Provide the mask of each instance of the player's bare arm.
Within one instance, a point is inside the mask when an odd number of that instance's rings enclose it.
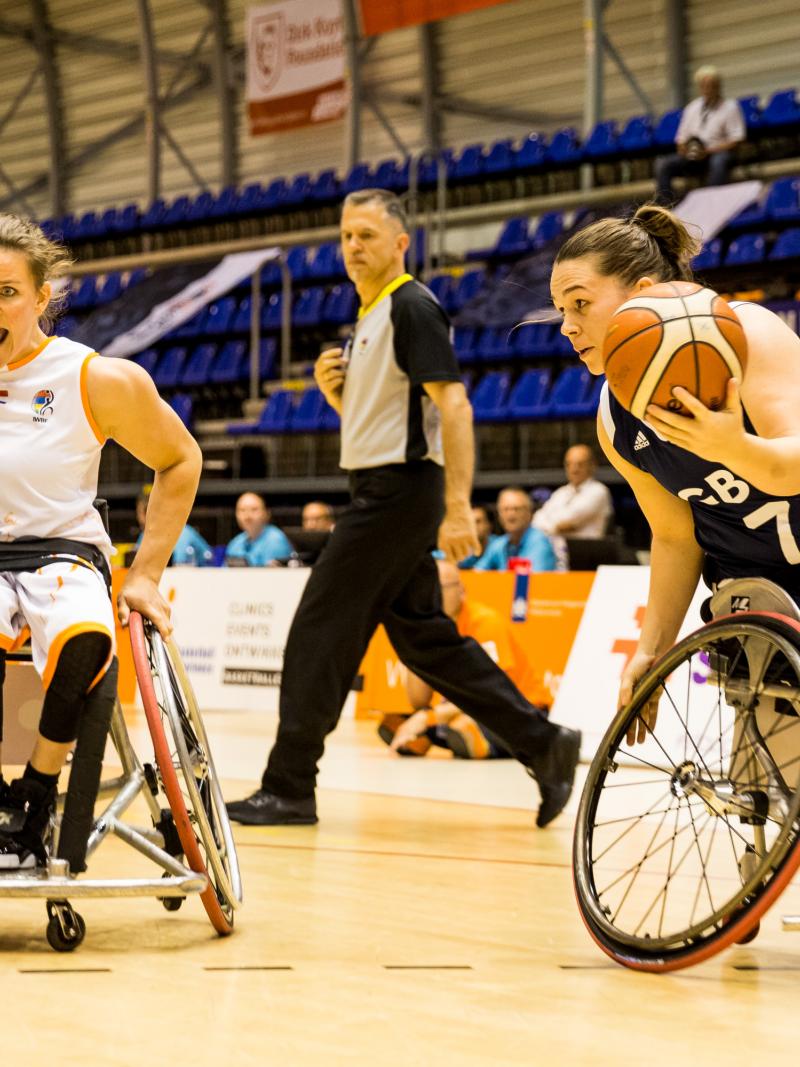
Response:
[[[188,518],[195,497],[202,464],[201,450],[178,417],[160,397],[149,375],[134,363],[117,359],[94,358],[89,364],[87,376],[88,401],[94,418],[104,436],[112,438],[155,473],[143,539],[118,600],[120,620],[125,626],[131,608],[143,611],[157,626],[164,637],[170,634],[169,609],[158,593],[157,586],[176,542]]]
[[[451,561],[456,562],[480,551],[470,501],[474,467],[474,441],[471,408],[463,382],[425,382],[424,389],[441,413],[443,450],[445,465],[445,516],[439,531],[439,547]]]

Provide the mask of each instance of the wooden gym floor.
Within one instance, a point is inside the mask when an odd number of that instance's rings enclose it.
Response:
[[[615,966],[591,942],[577,914],[571,883],[571,818],[567,813],[544,832],[533,827],[534,787],[520,769],[505,761],[471,765],[446,758],[406,761],[390,757],[369,724],[350,721],[333,734],[324,765],[318,828],[236,828],[246,897],[233,937],[217,939],[196,897],[170,915],[154,900],[84,900],[78,905],[87,922],[86,942],[72,955],[56,955],[44,940],[44,902],[0,899],[0,1001],[5,1028],[2,1062],[27,1067],[133,1067],[137,1065],[341,1065],[539,1065],[671,1064],[687,1057],[715,1066],[750,1059],[776,1064],[795,1063],[794,1024],[800,969],[800,935],[780,932],[780,913],[800,910],[800,891],[793,885],[768,915],[756,942],[726,952],[702,966],[670,976],[640,975]],[[252,714],[206,716],[228,796],[249,792],[261,766],[272,726]],[[104,844],[91,864],[93,876],[142,872],[141,861],[116,840]]]

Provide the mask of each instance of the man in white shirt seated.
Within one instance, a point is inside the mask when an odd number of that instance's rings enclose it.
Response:
[[[705,178],[705,185],[714,186],[726,184],[735,147],[746,139],[746,125],[743,113],[738,101],[723,98],[720,76],[715,67],[705,66],[697,70],[696,81],[701,94],[684,108],[676,136],[676,154],[660,158],[656,163],[657,199],[666,202],[673,201],[672,180],[677,176],[699,176]]]
[[[564,467],[568,482],[556,490],[534,515],[532,525],[550,536],[555,547],[560,569],[566,569],[567,556],[564,538],[599,538],[606,534],[609,522],[613,515],[613,506],[608,488],[593,477],[596,467],[596,461],[592,450],[588,445],[578,444],[568,449],[564,457]]]

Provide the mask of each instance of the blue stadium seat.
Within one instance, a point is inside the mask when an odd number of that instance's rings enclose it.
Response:
[[[185,195],[181,195],[174,200],[172,204],[167,207],[161,220],[160,225],[164,227],[170,227],[179,225],[187,221],[191,202],[189,197]]]
[[[121,295],[123,288],[121,274],[118,272],[112,272],[107,275],[103,283],[98,287],[96,299],[97,306],[109,303]]]
[[[146,279],[148,275],[148,271],[146,267],[137,267],[132,270],[128,276],[125,288],[129,289],[139,284]]]
[[[401,182],[397,160],[391,159],[385,159],[378,163],[375,170],[373,180],[374,187],[381,188],[393,191],[397,191],[401,187]]]
[[[532,322],[520,324],[514,331],[511,340],[514,353],[520,357],[543,356],[551,356],[555,354],[557,337],[557,325],[550,323],[541,323]]]
[[[310,174],[305,172],[294,176],[288,184],[286,195],[284,201],[285,205],[291,207],[296,207],[301,205],[310,199],[311,193],[311,181]]]
[[[278,343],[275,337],[261,339],[259,347],[259,369],[261,381],[271,378],[275,371],[275,366],[278,359]],[[245,376],[249,376],[249,365],[248,368]]]
[[[493,143],[485,156],[484,170],[487,175],[496,175],[512,173],[516,164],[516,156],[511,139],[505,139]]]
[[[345,272],[339,242],[331,241],[323,244],[310,253],[306,275],[310,279],[324,279],[343,276]]]
[[[758,200],[744,208],[734,218],[730,220],[726,227],[726,231],[735,231],[749,229],[764,226],[767,222],[768,216],[767,205],[766,201]]]
[[[496,361],[514,359],[514,354],[510,342],[510,330],[505,327],[486,327],[482,332],[476,347],[476,354],[478,358],[490,361]]]
[[[473,270],[464,273],[456,284],[453,295],[454,311],[462,309],[465,305],[475,297],[483,286],[486,279],[486,274],[484,270]]]
[[[510,373],[503,371],[493,371],[486,374],[476,386],[472,394],[471,399],[474,420],[478,423],[496,422],[503,421],[508,415],[508,397],[511,379]]]
[[[653,144],[654,133],[652,121],[648,115],[638,115],[629,119],[620,134],[618,144],[620,151],[626,155],[635,155],[649,151]]]
[[[725,257],[724,265],[729,266],[759,262],[765,258],[765,239],[763,234],[745,234],[731,241]]]
[[[691,264],[693,270],[700,271],[713,269],[719,266],[722,260],[722,253],[723,243],[720,238],[716,238],[703,246],[700,252],[692,259]]]
[[[258,212],[264,192],[263,187],[259,181],[247,185],[231,202],[227,210],[223,210],[223,206],[219,199],[213,213],[215,217],[225,217],[229,215],[234,215],[242,217],[252,215]]]
[[[310,192],[310,196],[313,201],[317,203],[333,201],[337,199],[339,195],[339,182],[335,169],[324,169],[311,184]]]
[[[418,188],[430,188],[436,185],[438,169],[437,159],[428,156],[419,163],[417,178]],[[448,148],[438,154],[445,159],[447,180],[451,180],[454,173],[455,164],[453,150]]]
[[[94,211],[88,211],[81,216],[76,225],[72,240],[91,240],[99,237],[101,233],[99,219]]]
[[[103,237],[109,236],[117,232],[118,212],[116,208],[109,208],[103,212],[99,219],[98,230],[98,236]]]
[[[547,160],[547,141],[541,134],[531,133],[521,144],[515,155],[514,164],[516,171],[528,171],[543,167]]]
[[[169,401],[169,405],[178,416],[186,427],[189,428],[191,424],[193,411],[193,402],[190,395],[177,393]]]
[[[524,372],[512,389],[508,401],[508,415],[511,419],[520,420],[533,420],[546,417],[548,410],[548,395],[550,387],[550,371],[545,369],[532,369]]]
[[[476,340],[477,330],[472,327],[457,327],[454,329],[453,340],[454,352],[460,364],[472,362],[476,359],[476,349],[477,345]]]
[[[527,216],[510,218],[503,226],[493,250],[489,253],[489,257],[517,256],[525,254],[530,248],[530,240],[528,231],[529,225],[529,220]]]
[[[264,190],[258,205],[258,210],[267,212],[274,211],[283,206],[286,201],[288,194],[288,186],[285,178],[281,177],[273,180]]]
[[[289,428],[294,404],[295,394],[289,390],[278,390],[269,396],[258,420],[254,423],[227,426],[227,433],[234,435],[239,435],[252,433],[281,434],[287,432]]]
[[[292,312],[292,323],[296,326],[316,326],[320,321],[326,294],[324,288],[320,286],[311,287],[300,291],[294,304]]]
[[[118,235],[125,235],[133,233],[139,228],[140,222],[140,214],[138,206],[130,202],[118,211],[114,225],[114,232]]]
[[[251,328],[251,314],[252,298],[248,295],[241,298],[229,326],[230,332],[238,334],[245,333],[249,333]]]
[[[602,378],[595,379],[584,366],[571,366],[564,369],[554,384],[550,395],[549,406],[550,417],[567,418],[584,417],[590,413],[596,386],[602,387]]]
[[[204,325],[205,332],[211,335],[217,335],[229,332],[232,327],[233,318],[237,310],[237,303],[235,297],[226,297],[213,303],[208,307]]]
[[[208,307],[203,307],[196,312],[193,316],[184,323],[172,331],[169,336],[179,338],[191,338],[198,337],[205,332],[205,323],[208,311]]]
[[[343,283],[332,288],[325,299],[321,313],[321,321],[327,323],[335,325],[348,325],[355,322],[357,314],[357,297],[354,287],[348,283]]]
[[[535,230],[531,236],[530,242],[533,250],[538,251],[545,247],[563,233],[564,222],[563,213],[556,211],[551,211],[543,214],[539,219]]]
[[[449,312],[454,285],[454,280],[452,275],[448,274],[439,274],[430,279],[427,283],[427,286],[445,310]]]
[[[97,301],[97,277],[92,275],[88,275],[83,277],[76,290],[71,293],[69,301],[70,310],[85,310],[94,307]]]
[[[779,234],[775,244],[770,253],[769,260],[775,260],[800,257],[800,228],[791,228]]]
[[[281,325],[282,308],[283,300],[281,291],[272,294],[262,303],[261,320],[261,325],[263,329],[270,330],[275,330],[280,329]]]
[[[796,89],[790,89],[775,92],[771,97],[762,113],[762,125],[768,127],[779,127],[800,124],[800,103],[797,98]]]
[[[229,341],[222,347],[216,360],[210,370],[210,381],[215,384],[231,384],[244,378],[241,372],[242,366],[249,354],[249,349],[246,341]]]
[[[152,376],[158,359],[159,353],[155,348],[149,348],[131,357],[132,361],[144,369]]]
[[[308,270],[308,247],[300,244],[291,248],[287,254],[286,261],[294,283],[306,279]]]
[[[314,433],[321,430],[323,416],[328,405],[324,396],[318,388],[312,387],[305,390],[301,395],[291,415],[290,431],[301,433]]]
[[[174,387],[178,384],[187,355],[187,349],[183,346],[173,346],[166,350],[156,366],[153,376],[156,385],[159,389]]]
[[[364,162],[355,164],[343,181],[341,187],[341,193],[342,197],[354,192],[371,187],[372,183],[372,175],[369,164]]]
[[[613,120],[604,120],[596,124],[583,145],[583,154],[586,159],[592,161],[598,161],[618,155],[619,141],[619,134],[617,123]]]
[[[768,215],[777,222],[786,223],[800,221],[800,178],[787,177],[775,181],[771,188],[767,199],[766,210]]]
[[[471,181],[483,175],[485,160],[485,147],[481,142],[465,146],[456,158],[454,166],[453,177],[454,181]]]
[[[196,347],[187,358],[180,375],[179,384],[185,387],[195,387],[204,385],[210,381],[212,365],[217,352],[218,346],[212,343],[205,343]]]
[[[557,166],[570,166],[579,163],[582,157],[580,142],[576,130],[571,127],[559,129],[553,137],[547,149],[546,156],[547,162]]]
[[[660,149],[673,148],[675,143],[675,139],[682,114],[682,109],[678,108],[666,112],[662,115],[657,124],[654,131],[653,140],[654,146]]]
[[[748,131],[759,130],[763,124],[759,101],[759,97],[755,95],[753,96],[741,97],[738,101],[743,113]]]
[[[320,430],[326,432],[338,432],[340,429],[340,417],[337,411],[331,406],[326,404],[321,419]]]
[[[229,185],[224,187],[214,199],[209,209],[207,218],[227,218],[238,214],[243,195],[247,193],[249,186],[241,193],[236,185]]]
[[[161,197],[152,202],[142,216],[140,222],[141,230],[148,230],[156,228],[162,224],[166,211],[166,206],[165,202]]]
[[[278,262],[274,259],[266,262],[261,269],[261,284],[263,289],[268,289],[282,286],[282,275],[281,268]]]

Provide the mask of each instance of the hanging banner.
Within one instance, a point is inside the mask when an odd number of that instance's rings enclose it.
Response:
[[[95,334],[88,343],[101,350],[104,356],[124,357],[140,352],[193,317],[200,310],[250,276],[267,261],[278,257],[280,250],[276,248],[265,249],[228,255],[210,269],[206,268],[202,276],[196,277],[175,294],[147,309],[142,307],[143,317],[128,329],[118,334],[107,344],[102,344]],[[132,302],[140,302],[145,293],[145,283],[131,291]],[[92,330],[84,328],[81,338]],[[148,286],[147,294],[153,289]]]
[[[360,0],[361,21],[362,31],[365,36],[375,35],[401,28],[436,21],[457,15],[500,4],[508,0]]]
[[[249,8],[247,14],[247,102],[250,135],[257,136],[340,119],[346,113],[349,96],[344,73],[345,47],[341,0],[280,0],[274,3]]]

